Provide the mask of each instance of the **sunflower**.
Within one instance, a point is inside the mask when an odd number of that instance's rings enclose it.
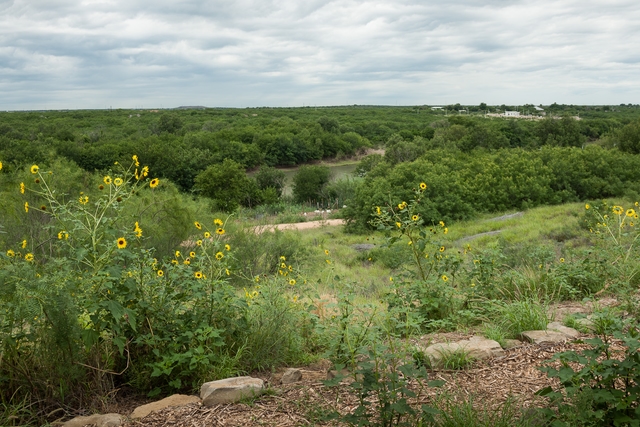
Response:
[[[225,244],[225,249],[226,251],[230,251],[231,249],[230,245],[229,244]]]
[[[562,263],[566,262],[565,261],[565,259],[564,258],[560,258],[559,262]]]
[[[230,276],[230,270],[229,269],[225,269],[225,272],[227,276]]]
[[[444,282],[447,282],[448,281],[448,277],[446,275],[442,275],[441,277]]]
[[[59,240],[66,239],[64,240],[68,239],[69,235],[65,230],[63,230],[59,232],[58,235],[57,234]]]
[[[399,204],[398,203],[398,208],[401,210],[405,209],[407,205],[404,201]]]
[[[141,171],[140,176],[143,177],[147,177],[148,175],[149,170],[148,166],[144,166]]]
[[[209,238],[211,237],[211,233],[207,231],[204,233],[204,237],[208,239]]]
[[[115,186],[119,186],[123,184],[123,180],[120,178],[115,178],[113,182]]]
[[[286,262],[285,264],[284,262],[280,264],[280,268],[284,269],[287,268]]]
[[[188,258],[186,258],[183,262],[184,265],[190,265],[190,259]]]
[[[88,203],[89,199],[89,197],[87,196],[80,196],[79,199],[79,203],[84,205]]]
[[[195,221],[194,224],[196,228],[200,230],[201,228],[202,230],[202,228],[201,224],[197,221]]]
[[[621,215],[623,212],[623,208],[620,206],[616,206],[612,207],[612,212],[617,215]]]
[[[292,286],[296,284],[296,280],[294,279],[290,279],[289,282],[290,285]]]
[[[329,255],[329,250],[324,250],[325,255]]]
[[[2,168],[2,162],[0,162],[0,171]]]
[[[216,234],[220,235],[224,235],[225,234],[225,230],[222,228],[217,228],[216,230]]]
[[[197,279],[202,279],[203,277],[203,273],[199,271],[197,271],[194,273],[194,277]]]
[[[164,273],[163,270],[159,270],[158,269],[157,274],[159,277],[163,277]]]
[[[417,221],[419,218],[419,216],[417,215],[412,215],[412,219],[413,221]]]
[[[376,206],[376,211],[377,215],[381,215],[381,210],[379,206],[377,208]]]
[[[29,206],[28,202],[25,202],[24,206],[25,212],[29,213],[28,212],[29,210]]]
[[[286,257],[284,256],[280,256],[280,260],[285,261],[286,261]]]
[[[590,209],[590,205],[589,204],[585,204],[585,209],[588,210]]]
[[[419,186],[421,190],[425,190],[427,187],[426,183],[423,182],[419,184],[421,185]]]
[[[34,174],[38,173],[39,169],[39,167],[35,164],[31,166],[30,170],[32,174]]]
[[[444,252],[445,251],[445,247],[443,246],[442,245],[439,249],[440,252]]]
[[[192,258],[196,257],[196,253],[192,251],[189,253],[190,258],[191,257]]]
[[[396,226],[399,228],[403,227],[402,226],[402,224],[400,222],[396,222]]]
[[[135,162],[135,166],[138,167],[139,165],[139,163],[138,156],[134,154],[132,157],[132,160]]]
[[[445,223],[442,221],[440,221],[439,224],[441,227],[445,227]]]
[[[215,255],[215,257],[217,260],[221,260],[224,256],[225,255],[221,252],[217,252]]]
[[[217,219],[214,219],[214,225],[218,226],[222,226],[223,225],[223,221],[219,219],[215,218]]]
[[[636,213],[634,209],[628,209],[626,212],[626,216],[628,217],[632,217],[637,214]]]
[[[25,193],[25,185],[22,181],[20,184],[20,193],[23,194]]]
[[[181,257],[181,252],[178,250],[176,250],[175,253],[175,257],[177,258]]]
[[[127,242],[125,238],[123,237],[117,239],[117,245],[118,249],[122,249],[126,248],[127,244]]]
[[[179,262],[175,259],[174,258],[171,262],[172,264],[177,265],[178,263]]]
[[[442,233],[447,234],[448,233],[448,229],[446,226],[444,229],[444,232]]]
[[[155,178],[151,180],[149,186],[150,184],[150,188],[154,188],[158,186],[159,184],[159,179],[157,178]]]
[[[112,180],[110,176],[104,176],[103,181],[106,185],[110,185],[112,182]]]
[[[34,257],[35,256],[31,253],[27,253],[24,258],[27,261],[33,261]]]
[[[139,223],[137,222],[135,222],[134,233],[138,238],[142,236],[142,230],[139,226]]]
[[[13,257],[15,256],[15,252],[13,250],[9,249],[6,253],[7,256],[9,257]]]
[[[196,243],[197,246],[201,246],[202,244],[202,240],[197,240]]]
[[[21,246],[24,250],[25,249],[27,245],[27,241],[26,239],[22,241]]]

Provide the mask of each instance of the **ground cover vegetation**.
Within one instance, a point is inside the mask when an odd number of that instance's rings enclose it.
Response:
[[[353,425],[489,425],[499,419],[505,425],[534,423],[515,403],[508,403],[497,416],[454,399],[418,404],[426,388],[438,387],[429,358],[413,347],[411,339],[435,331],[474,330],[502,343],[526,330],[544,327],[554,314],[548,309],[558,302],[615,297],[620,307],[597,310],[591,350],[558,355],[562,368],[549,364],[548,375],[560,378],[561,388],[540,391],[550,399],[538,416],[555,425],[632,425],[638,418],[638,349],[635,337],[639,313],[638,157],[633,148],[637,120],[634,106],[599,108],[550,106],[583,117],[521,122],[432,113],[428,110],[349,107],[326,110],[303,109],[207,110],[148,113],[129,112],[110,122],[107,112],[2,113],[0,156],[0,340],[0,425],[42,424],[80,407],[100,409],[111,392],[124,387],[149,396],[194,390],[203,381],[328,358],[339,373],[343,367],[360,404],[348,414],[324,410],[318,422],[331,418]],[[285,123],[300,132],[310,128],[335,136],[386,149],[383,154],[366,157],[356,170],[358,178],[336,183],[327,180],[325,168],[303,167],[294,184],[297,206],[283,196],[282,162],[266,155],[254,165],[225,154],[207,164],[213,150],[184,144],[190,135],[229,134],[236,124],[261,119],[260,131]],[[256,216],[281,212],[294,217],[304,202],[330,197],[344,199],[347,228],[255,234]],[[51,117],[61,122],[78,120],[64,137],[42,133]],[[463,368],[474,362],[464,353],[448,356],[446,367]],[[136,151],[165,140],[157,156]],[[263,165],[252,178],[245,175],[245,167]],[[79,159],[100,159],[100,166],[88,166]],[[130,119],[141,119],[139,125],[117,128]],[[493,213],[525,212],[493,220]],[[190,173],[189,186],[179,180]],[[328,386],[339,386],[340,374]]]

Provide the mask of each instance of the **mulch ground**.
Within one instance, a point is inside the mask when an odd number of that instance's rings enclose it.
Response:
[[[354,410],[358,404],[357,397],[347,384],[332,388],[325,386],[322,382],[326,377],[328,362],[302,368],[303,378],[301,382],[289,385],[279,385],[281,372],[270,375],[257,375],[266,381],[272,392],[257,399],[250,404],[244,403],[207,407],[197,404],[165,409],[151,414],[141,420],[129,420],[123,425],[128,427],[193,426],[243,426],[322,426],[339,425],[334,421],[324,421],[322,415],[334,410],[344,414]],[[438,388],[421,387],[415,381],[410,387],[421,392],[414,404],[431,404],[445,392],[455,401],[472,400],[482,407],[491,410],[499,407],[510,398],[523,408],[542,406],[545,401],[533,393],[549,385],[557,386],[556,382],[537,369],[556,353],[586,348],[586,344],[570,343],[545,345],[524,345],[506,351],[504,356],[479,362],[470,369],[453,371],[443,370],[430,371],[430,380],[445,380],[445,385]],[[131,405],[121,401],[118,408],[111,409],[128,415],[139,402]]]

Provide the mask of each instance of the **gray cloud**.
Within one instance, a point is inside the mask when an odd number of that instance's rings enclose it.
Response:
[[[164,0],[153,2],[111,0],[95,1],[16,1],[0,3],[0,109],[45,108],[86,108],[195,105],[224,106],[375,104],[506,103],[510,104],[559,102],[587,104],[636,102],[640,93],[640,56],[636,53],[640,35],[640,8],[635,1],[596,1],[550,0],[505,2],[464,0],[441,2],[409,0],[272,1],[242,0],[233,2],[192,0],[179,2]]]

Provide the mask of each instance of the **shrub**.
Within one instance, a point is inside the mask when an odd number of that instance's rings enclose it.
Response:
[[[326,184],[328,184],[331,174],[330,169],[325,166],[301,166],[297,173],[293,178],[293,186],[292,190],[294,199],[299,203],[312,202],[316,202],[322,200],[322,192]]]

